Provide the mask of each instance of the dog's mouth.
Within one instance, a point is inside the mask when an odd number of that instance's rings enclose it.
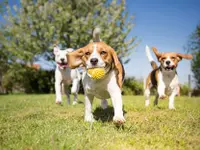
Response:
[[[175,68],[174,64],[173,66],[169,66],[165,67],[166,72],[167,71],[170,71],[175,69]]]
[[[62,62],[63,63],[58,63],[57,61],[57,63],[60,68],[64,68],[64,69],[68,67],[68,63]]]

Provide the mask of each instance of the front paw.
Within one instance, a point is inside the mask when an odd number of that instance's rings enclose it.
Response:
[[[169,106],[169,109],[171,110],[175,110],[177,109],[173,106]]]
[[[85,115],[85,119],[84,117],[85,122],[94,122],[95,121],[92,114],[90,115]]]
[[[122,116],[114,116],[113,118],[113,122],[118,125],[121,125],[125,123],[126,121],[124,117]]]
[[[62,104],[61,101],[56,101],[56,104],[61,105]]]
[[[162,99],[166,99],[168,97],[164,94],[159,94],[159,98]]]
[[[78,103],[75,101],[73,101],[72,105],[76,105]]]

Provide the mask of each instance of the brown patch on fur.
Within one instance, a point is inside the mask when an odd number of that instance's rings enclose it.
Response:
[[[183,54],[172,52],[159,53],[157,49],[154,47],[152,47],[152,49],[158,60],[161,64],[162,65],[164,63],[165,59],[170,58],[171,62],[172,60],[175,66],[173,67],[177,67],[179,61],[183,59],[182,58],[188,59],[192,59],[193,58],[192,55],[188,54]],[[147,77],[146,84],[146,88],[149,88],[150,84],[151,85],[152,83],[153,87],[157,87],[157,86],[159,83],[158,75],[159,71],[159,69],[154,61],[153,62],[152,60],[151,65],[154,70],[150,72],[149,76]],[[167,98],[165,97],[161,97],[162,99]]]
[[[110,47],[110,46],[103,42],[92,42],[90,43],[84,47],[72,52],[67,54],[67,56],[69,67],[73,69],[78,67],[81,65],[85,66],[86,64],[86,62],[89,58],[93,51],[94,47],[93,47],[95,43],[97,46],[97,51],[101,57],[102,59],[106,64],[107,65],[114,66],[117,72],[117,82],[119,87],[122,88],[123,78],[123,68],[121,62],[120,62],[116,53],[113,48]]]
[[[153,69],[159,68],[158,67],[155,61],[151,61],[151,65]]]
[[[158,83],[158,75],[159,69],[158,68],[154,69],[154,70],[150,72],[149,76],[147,77],[146,84],[146,88],[151,88],[149,87],[152,83],[153,87],[157,87]]]
[[[191,54],[183,54],[172,52],[159,53],[157,49],[154,47],[152,47],[152,49],[156,56],[159,62],[161,62],[161,64],[163,64],[166,58],[167,59],[168,57],[174,62],[175,66],[173,67],[177,67],[178,62],[181,60],[182,60],[182,58],[188,59],[192,59],[193,58]]]

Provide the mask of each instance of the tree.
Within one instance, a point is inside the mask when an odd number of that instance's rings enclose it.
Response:
[[[13,7],[9,6],[6,7],[7,9],[4,15],[6,22],[0,24],[0,48],[6,56],[4,59],[4,64],[10,64],[4,73],[5,79],[10,81],[14,76],[9,76],[20,70],[21,76],[25,75],[24,66],[25,65],[30,66],[37,60],[42,57],[48,61],[54,60],[54,56],[52,52],[54,43],[57,42],[61,44],[63,48],[70,47],[76,49],[86,45],[91,40],[93,29],[97,26],[101,28],[102,30],[101,38],[116,50],[120,58],[123,58],[124,63],[128,63],[129,59],[127,56],[129,56],[133,49],[137,44],[135,41],[136,37],[126,39],[134,25],[132,22],[133,17],[129,17],[128,13],[125,9],[125,0],[117,1],[119,0],[58,0],[54,1],[50,0],[21,0],[20,6],[14,5]],[[19,64],[17,70],[14,70],[16,62],[24,65]]]
[[[120,57],[124,59],[125,64],[130,60],[126,57],[130,55],[132,49],[136,46],[135,41],[135,36],[127,40],[127,37],[133,26],[132,22],[133,18],[129,19],[127,10],[125,12],[125,0],[118,1],[114,0],[110,1],[106,0],[59,0],[55,1],[47,0],[21,0],[21,7],[14,6],[12,7],[7,7],[7,14],[5,17],[8,23],[2,28],[9,34],[0,42],[12,55],[10,61],[20,60],[24,63],[32,63],[40,57],[42,56],[47,60],[53,60],[52,50],[53,42],[58,41],[65,47],[79,48],[85,45],[90,41],[93,29],[97,26],[102,27],[102,39],[116,50]]]
[[[193,59],[191,64],[192,70],[195,80],[197,88],[199,88],[200,90],[200,23],[196,28],[196,30],[192,34],[188,42],[188,46],[187,48],[190,53],[191,51],[193,55]]]

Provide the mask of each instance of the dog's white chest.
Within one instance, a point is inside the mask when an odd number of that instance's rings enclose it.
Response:
[[[85,74],[87,73],[84,73],[83,76],[83,85],[86,93],[89,94],[93,95],[97,98],[102,99],[106,99],[110,98],[110,95],[107,89],[107,84],[108,86],[109,79],[95,80],[92,79]]]
[[[58,80],[59,80],[66,84],[71,84],[72,83],[72,79],[76,78],[76,76],[75,78],[76,74],[75,70],[72,70],[68,68],[64,69],[61,69],[57,68],[56,71],[55,75],[57,79]]]
[[[166,80],[163,80],[163,75],[160,71],[158,75],[159,77],[159,81],[161,86],[162,85],[164,86],[161,88],[165,88],[165,93],[166,95],[170,95],[173,91],[177,89],[179,81],[178,80],[178,76],[176,73],[173,78],[174,79],[169,80],[167,84],[164,82]]]

